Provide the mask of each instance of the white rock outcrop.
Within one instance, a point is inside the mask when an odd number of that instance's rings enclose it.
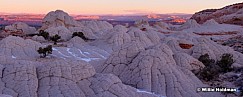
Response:
[[[46,42],[48,40],[44,40],[46,39],[42,36],[38,36],[36,35],[32,37],[32,40],[39,42]]]
[[[57,11],[52,11],[47,14],[44,18],[42,22],[43,25],[42,25],[41,29],[43,30],[47,29],[51,27],[56,27],[63,26],[67,28],[72,27],[82,26],[81,24],[76,21],[70,16],[68,15],[69,14],[61,10],[55,10]]]
[[[161,95],[165,95],[171,97],[191,97],[189,96],[198,97],[203,97],[207,95],[212,95],[210,96],[216,95],[221,96],[216,93],[209,94],[211,93],[198,93],[194,90],[198,87],[206,86],[189,70],[192,69],[199,69],[202,64],[195,59],[189,56],[189,60],[191,61],[183,60],[177,63],[186,63],[186,68],[182,68],[185,66],[178,66],[175,61],[173,57],[173,53],[170,49],[166,44],[161,44],[146,50],[142,47],[138,45],[132,44],[124,44],[118,51],[114,51],[111,56],[107,60],[105,64],[98,68],[98,72],[105,73],[110,73],[114,74],[120,78],[124,83],[143,90],[154,92]],[[176,58],[183,57],[178,55]]]
[[[151,93],[141,92],[137,92],[137,89],[123,84],[119,78],[111,74],[97,74],[92,66],[83,61],[66,60],[58,59],[42,59],[37,62],[31,61],[16,61],[9,64],[0,65],[1,76],[0,77],[1,88],[0,89],[0,93],[10,95],[14,97],[117,97],[115,96],[122,97],[157,97],[157,95]]]
[[[73,33],[65,27],[63,26],[60,26],[56,27],[51,27],[45,30],[45,31],[49,33],[50,36],[53,36],[57,34],[58,35],[62,37],[60,38],[66,41],[70,39],[71,39]]]
[[[189,19],[191,20],[187,20],[185,24],[184,22],[184,24],[180,26],[178,30],[180,30],[192,28],[199,28],[201,25],[197,23],[197,21],[193,19]]]
[[[216,43],[209,39],[201,37],[202,38],[195,39],[197,40],[197,44],[195,44],[195,46],[193,48],[192,56],[197,59],[202,55],[207,54],[205,53],[209,54],[209,55],[212,59],[219,60],[221,55],[225,53],[232,53],[233,55],[234,51],[232,48],[224,46],[222,46]]]
[[[23,59],[27,60],[34,59],[39,57],[39,53],[38,55],[37,50],[40,48],[38,47],[42,47],[42,44],[38,42],[34,41],[30,39],[26,39],[26,40],[20,37],[10,36],[8,37],[7,37],[0,41],[0,55],[1,59],[0,57],[0,62],[2,62],[6,61],[5,58],[10,59]]]
[[[7,33],[12,34],[23,34],[21,35],[30,34],[36,34],[35,31],[36,33],[36,28],[32,27],[31,27],[25,23],[21,22],[17,22],[15,23],[14,23],[11,25],[5,27],[5,31],[6,29]]]
[[[81,38],[77,36],[74,37],[68,41],[67,47],[68,45],[68,47],[72,47],[81,48],[79,47],[83,45],[86,44],[84,40]]]

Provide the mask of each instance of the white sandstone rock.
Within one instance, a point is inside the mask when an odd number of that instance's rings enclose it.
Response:
[[[42,47],[42,44],[39,43],[35,41],[28,39],[26,39],[26,40],[20,37],[10,36],[8,37],[7,37],[0,41],[0,56],[12,59],[25,59],[27,60],[34,59],[39,57],[39,55],[37,51],[40,48],[38,47]],[[4,61],[4,58],[0,58],[0,62]]]
[[[48,40],[44,40],[46,39],[42,36],[38,36],[36,35],[32,37],[32,40],[40,42],[46,42]]]
[[[59,27],[51,27],[45,30],[45,31],[49,33],[50,36],[53,36],[57,34],[58,35],[62,37],[60,38],[66,41],[70,39],[71,39],[73,33],[69,31],[66,27],[62,26],[57,26]]]
[[[221,96],[217,93],[215,94],[213,93],[197,93],[194,89],[201,86],[205,86],[189,69],[201,67],[196,65],[201,65],[203,64],[192,65],[187,69],[178,66],[173,58],[173,53],[167,45],[163,44],[158,45],[149,49],[145,50],[144,49],[138,50],[139,47],[135,45],[131,46],[125,46],[125,43],[118,51],[114,51],[110,57],[105,64],[98,68],[98,72],[115,74],[117,76],[121,79],[123,83],[128,84],[139,89],[145,90],[150,92],[154,92],[158,94],[167,96],[172,97],[181,97],[179,96],[186,97],[193,96],[202,97],[206,95],[216,95]],[[193,61],[182,61],[187,64],[194,63]],[[190,57],[189,59],[197,60]],[[137,51],[131,51],[132,49]],[[184,56],[179,56],[182,57]]]
[[[69,14],[61,10],[55,10],[57,11],[52,11],[47,14],[44,18],[42,22],[43,24],[41,28],[43,30],[53,27],[56,27],[63,26],[67,28],[72,27],[77,27],[81,26],[82,28],[82,25],[76,21],[70,16],[68,15]]]
[[[8,33],[12,34],[10,33],[15,33],[30,34],[36,34],[36,29],[33,27],[31,27],[25,23],[21,22],[17,22],[13,24],[5,27],[5,29],[7,32]]]

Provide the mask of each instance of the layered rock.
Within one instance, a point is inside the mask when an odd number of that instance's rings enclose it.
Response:
[[[21,22],[18,22],[14,23],[11,25],[5,27],[5,31],[7,31],[5,33],[9,35],[21,35],[32,34],[36,34],[36,29],[33,27],[31,27],[25,23]]]
[[[180,41],[179,39],[179,46],[183,49],[189,49],[193,47],[194,45],[195,44],[190,41],[185,40],[181,39]]]
[[[224,7],[220,9],[209,9],[198,12],[194,14],[191,18],[196,20],[199,23],[203,23],[207,21],[208,20],[213,19],[220,23],[224,23],[233,24],[242,25],[243,15],[242,16],[243,8],[243,3],[237,3],[239,4],[235,4],[228,6]]]

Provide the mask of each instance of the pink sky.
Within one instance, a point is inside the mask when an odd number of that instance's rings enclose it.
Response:
[[[0,0],[0,12],[17,13],[39,13],[44,14],[57,9],[63,10],[69,13],[74,14],[127,14],[156,13],[194,13],[201,10],[205,9],[214,8],[220,8],[230,4],[239,3],[243,1],[241,0],[71,0],[18,0]]]

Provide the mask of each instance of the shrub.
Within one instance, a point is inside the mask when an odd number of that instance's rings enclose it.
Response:
[[[209,66],[214,64],[215,62],[215,60],[211,59],[210,58],[208,54],[203,54],[205,55],[201,55],[198,60],[202,62],[205,66]]]
[[[57,35],[55,35],[51,37],[50,36],[50,40],[54,41],[54,45],[56,45],[58,40],[61,39],[61,36],[60,36],[56,34]]]
[[[216,64],[220,67],[221,67],[223,73],[229,72],[233,70],[234,69],[230,66],[234,63],[233,56],[232,54],[225,53],[227,54],[224,54],[222,55],[220,60],[219,61],[218,60]]]
[[[48,46],[44,48],[40,47],[39,48],[37,51],[40,55],[40,58],[45,58],[48,54],[52,54],[52,45],[48,45]]]
[[[222,73],[230,72],[232,69],[231,65],[234,63],[233,56],[232,54],[227,54],[227,53],[222,55],[220,60],[215,63],[215,60],[211,59],[210,59],[208,54],[202,55],[200,56],[198,60],[202,62],[205,66],[198,74],[195,75],[197,75],[199,79],[204,79],[202,80],[208,81],[212,80],[216,78],[218,78],[219,74]]]
[[[40,30],[38,36],[43,36],[46,40],[49,39],[49,33],[44,31],[45,30]]]
[[[198,60],[202,62],[205,66],[198,74],[195,74],[200,78],[198,79],[202,79],[206,81],[209,81],[217,77],[218,77],[219,73],[218,68],[220,67],[216,66],[215,65],[215,60],[211,59],[210,58],[208,54],[203,54],[205,55],[201,55]]]
[[[90,40],[84,36],[83,32],[75,32],[72,34],[72,38],[76,36],[80,37],[81,38],[86,41],[86,40]]]
[[[4,30],[4,27],[0,27],[0,30]]]
[[[199,79],[202,79],[206,81],[214,80],[212,79],[218,78],[218,77],[220,73],[220,67],[216,65],[209,65],[211,66],[207,66],[202,69],[198,74],[197,77],[198,75]]]

